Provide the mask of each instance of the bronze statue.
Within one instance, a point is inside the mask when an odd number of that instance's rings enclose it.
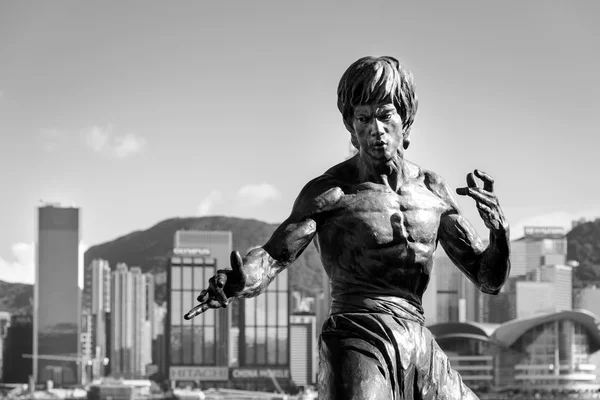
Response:
[[[438,174],[424,169],[405,159],[404,154],[410,143],[410,129],[415,117],[418,103],[411,73],[392,57],[364,57],[352,64],[341,78],[338,89],[338,107],[353,144],[360,151],[355,156],[333,167],[307,184],[296,199],[290,215],[276,230],[264,246],[250,251],[243,259],[237,251],[231,254],[231,269],[218,271],[198,298],[200,304],[184,316],[189,319],[211,308],[225,307],[234,298],[259,296],[281,270],[291,265],[314,238],[331,285],[332,301],[330,315],[323,326],[320,338],[319,399],[477,399],[476,395],[466,386],[424,324],[422,297],[429,280],[438,241],[457,267],[485,294],[498,294],[510,273],[510,252],[509,227],[494,192],[494,179],[478,169],[466,176],[467,186],[456,190],[457,194],[472,197],[489,232],[489,244],[486,248],[473,227],[461,214],[449,188]],[[483,187],[478,187],[475,176],[483,181]]]

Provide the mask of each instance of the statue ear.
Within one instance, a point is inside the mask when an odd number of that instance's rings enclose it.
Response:
[[[409,147],[410,143],[410,131],[406,131],[408,132],[405,132],[403,142],[403,147],[405,150]]]

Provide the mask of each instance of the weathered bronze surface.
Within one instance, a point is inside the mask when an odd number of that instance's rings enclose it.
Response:
[[[325,321],[320,339],[319,400],[376,399],[476,399],[476,395],[464,384],[424,324],[422,297],[430,278],[434,255],[438,242],[461,271],[484,293],[497,294],[508,278],[510,267],[509,227],[494,192],[494,180],[479,169],[466,175],[467,186],[456,190],[457,194],[473,198],[480,215],[489,231],[489,245],[485,247],[472,225],[461,214],[451,191],[440,176],[405,159],[404,154],[410,143],[410,131],[418,106],[412,75],[393,57],[365,57],[352,64],[342,77],[338,89],[338,106],[353,144],[359,151],[357,155],[333,167],[307,184],[294,203],[290,216],[282,223],[263,247],[252,250],[242,258],[237,251],[231,254],[231,270],[219,270],[198,298],[200,304],[186,315],[187,320],[211,308],[225,307],[234,298],[259,296],[279,272],[293,263],[314,238],[331,285],[333,299],[329,318]],[[475,176],[483,182],[482,188],[477,185]]]

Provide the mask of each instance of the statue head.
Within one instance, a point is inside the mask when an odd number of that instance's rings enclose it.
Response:
[[[402,121],[403,138],[402,143],[405,150],[410,142],[409,137],[410,129],[413,123],[418,106],[418,101],[415,91],[415,87],[412,74],[400,64],[398,60],[390,56],[374,57],[369,56],[361,58],[355,62],[345,71],[338,85],[338,108],[341,113],[345,126],[351,134],[351,140],[354,147],[360,148],[353,124],[355,107],[388,102],[393,104]]]

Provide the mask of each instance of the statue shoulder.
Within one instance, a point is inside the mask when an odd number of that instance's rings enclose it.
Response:
[[[424,184],[432,193],[448,204],[448,207],[453,210],[457,210],[457,204],[455,199],[449,187],[446,183],[442,176],[434,172],[429,170],[421,169]]]
[[[331,210],[339,200],[343,197],[344,193],[340,187],[338,179],[327,173],[313,179],[306,184],[298,196],[294,204],[293,213],[300,218],[313,217],[321,213]]]

